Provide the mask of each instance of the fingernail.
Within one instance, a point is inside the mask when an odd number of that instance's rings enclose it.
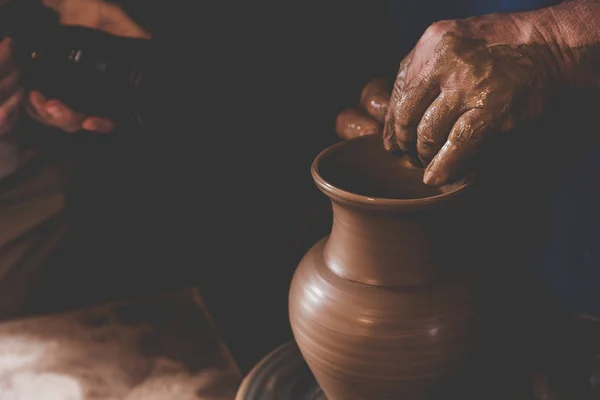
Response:
[[[423,182],[427,185],[430,185],[435,184],[435,180],[436,180],[435,174],[431,171],[430,170],[426,170],[424,174]]]
[[[92,117],[87,119],[83,122],[82,127],[85,130],[92,131],[100,133],[109,133],[115,128],[115,124],[113,122]]]
[[[427,185],[436,185],[438,182],[438,178],[435,172],[434,171],[434,166],[436,161],[435,157],[430,163],[428,167],[426,168],[424,173],[423,182]]]

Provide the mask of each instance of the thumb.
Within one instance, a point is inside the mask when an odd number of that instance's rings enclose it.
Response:
[[[369,115],[380,123],[384,123],[385,116],[387,111],[391,93],[389,85],[386,79],[379,78],[381,79],[375,79],[369,82],[363,89],[361,94],[360,103],[361,106]]]

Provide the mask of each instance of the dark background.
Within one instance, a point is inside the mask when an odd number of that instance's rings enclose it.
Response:
[[[154,33],[161,49],[159,60],[145,78],[144,130],[123,126],[117,134],[105,137],[78,137],[69,141],[74,164],[70,197],[71,232],[67,244],[46,274],[51,298],[58,299],[47,308],[78,307],[124,297],[154,293],[185,285],[198,285],[224,337],[245,372],[278,344],[291,339],[287,317],[287,293],[296,262],[294,245],[301,228],[318,205],[328,203],[315,188],[310,177],[310,162],[319,151],[336,140],[334,124],[338,111],[358,104],[361,87],[377,75],[393,77],[406,48],[392,28],[386,2],[318,2],[230,4],[127,0],[126,8]],[[499,337],[521,340],[524,324],[533,325],[539,318],[538,311],[526,302],[538,296],[532,287],[534,254],[549,232],[547,215],[553,187],[585,157],[579,140],[565,134],[583,134],[577,137],[600,137],[584,134],[597,124],[598,95],[577,94],[564,97],[537,127],[524,127],[515,135],[529,139],[496,145],[479,172],[479,197],[471,212],[478,226],[468,228],[477,238],[465,238],[465,247],[479,259],[489,284],[487,296],[495,302],[488,315],[500,329]],[[541,342],[539,335],[531,333],[531,342]],[[467,234],[467,223],[456,234]]]
[[[314,188],[310,175],[310,162],[319,151],[337,140],[334,130],[335,115],[344,108],[357,105],[362,87],[371,78],[386,75],[393,79],[401,56],[394,48],[394,38],[385,2],[312,2],[208,6],[203,3],[127,1],[124,7],[154,34],[160,46],[160,62],[145,75],[144,130],[123,126],[117,134],[109,137],[82,137],[67,139],[74,162],[70,198],[71,237],[44,278],[55,301],[47,304],[48,311],[104,302],[112,299],[154,293],[185,285],[198,285],[217,323],[243,369],[247,370],[271,349],[291,338],[287,317],[287,292],[296,261],[293,248],[301,227],[324,197]]]

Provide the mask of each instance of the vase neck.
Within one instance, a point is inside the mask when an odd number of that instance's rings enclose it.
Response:
[[[350,280],[366,284],[390,287],[409,287],[424,284],[436,278],[440,273],[438,256],[447,254],[440,247],[444,242],[439,240],[439,222],[436,217],[426,212],[416,213],[407,213],[365,210],[338,204],[333,201],[333,226],[324,251],[325,262],[331,270]]]

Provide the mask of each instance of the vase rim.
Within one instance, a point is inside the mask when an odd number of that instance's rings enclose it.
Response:
[[[375,135],[369,135],[339,142],[328,147],[320,152],[314,160],[311,166],[311,175],[317,187],[333,201],[350,205],[358,206],[364,208],[373,209],[410,210],[428,208],[433,205],[448,201],[472,185],[474,178],[474,174],[470,174],[458,181],[441,187],[439,194],[431,195],[415,198],[399,198],[375,196],[357,193],[344,189],[329,182],[324,178],[320,172],[321,163],[329,157],[344,150],[344,148],[355,145],[360,141],[369,142],[380,138]],[[383,143],[381,147],[383,150]]]

